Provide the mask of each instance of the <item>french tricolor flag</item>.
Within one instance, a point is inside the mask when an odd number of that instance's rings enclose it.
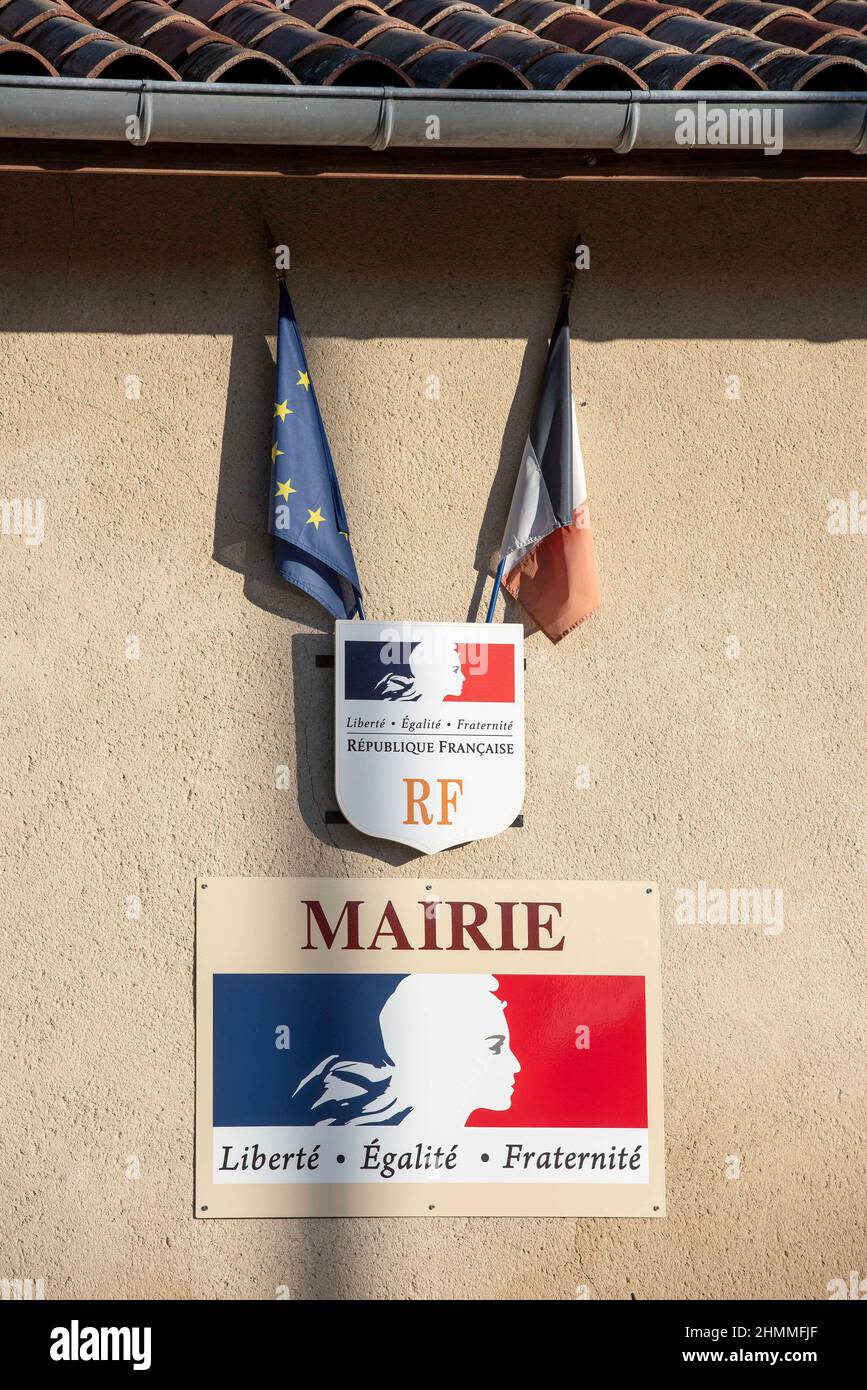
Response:
[[[597,567],[588,511],[588,498],[572,391],[570,363],[569,292],[563,295],[546,362],[543,381],[528,437],[501,546],[500,581],[552,641],[558,642],[598,608],[600,599]]]

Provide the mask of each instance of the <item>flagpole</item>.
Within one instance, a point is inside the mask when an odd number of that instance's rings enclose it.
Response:
[[[583,244],[582,234],[578,233],[571,255],[567,258],[558,319],[571,300],[577,268],[577,256],[578,250]],[[507,556],[502,556],[499,561],[485,621],[486,625],[493,623],[496,605],[505,570]]]
[[[277,266],[276,252],[279,245],[266,219],[262,218],[266,239],[266,248],[272,257],[274,273],[278,282],[286,286],[286,275],[285,268]],[[356,595],[358,616],[360,621],[365,621],[363,602],[359,591]],[[306,368],[306,361],[302,349],[302,359]]]
[[[485,621],[488,625],[493,622],[496,605],[500,587],[504,576],[506,560],[504,555],[499,562],[494,582],[494,585],[489,604]]]

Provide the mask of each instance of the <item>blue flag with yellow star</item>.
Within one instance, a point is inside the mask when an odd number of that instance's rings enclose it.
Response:
[[[282,578],[311,596],[336,618],[349,618],[362,611],[360,587],[349,538],[347,521],[337,477],[289,294],[281,279],[276,360],[276,376],[269,531],[275,538],[275,563]]]

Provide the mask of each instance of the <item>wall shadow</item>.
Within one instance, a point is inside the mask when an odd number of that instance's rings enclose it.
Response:
[[[303,179],[196,178],[183,198],[176,178],[98,174],[24,173],[4,176],[4,218],[0,228],[0,332],[235,335],[250,321],[255,286],[256,313],[268,305],[265,332],[272,332],[273,290],[263,247],[262,214],[291,245],[293,293],[306,338],[523,338],[533,297],[557,292],[563,250],[579,225],[591,250],[591,271],[576,290],[573,334],[590,342],[735,338],[798,339],[819,342],[864,338],[864,319],[859,297],[845,291],[853,278],[852,229],[863,220],[864,192],[858,183],[678,183],[660,196],[659,183],[603,181],[593,183]],[[467,291],[485,312],[466,314]]]

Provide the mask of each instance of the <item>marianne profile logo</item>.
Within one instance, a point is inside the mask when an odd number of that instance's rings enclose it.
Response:
[[[398,640],[381,642],[347,641],[345,655],[345,699],[354,701],[365,700],[401,703],[434,702],[438,703],[513,702],[515,697],[514,664],[514,646],[506,643],[457,642],[426,635],[418,640]]]
[[[438,1128],[464,1125],[476,1110],[506,1111],[510,1108],[520,1062],[511,1048],[506,999],[498,997],[499,981],[491,975],[445,975],[419,974],[400,977],[370,1024],[374,1035],[369,1049],[378,1060],[354,1060],[333,1052],[317,1064],[295,1087],[292,1098],[307,1107],[309,1122],[315,1125],[396,1125],[408,1120]]]

